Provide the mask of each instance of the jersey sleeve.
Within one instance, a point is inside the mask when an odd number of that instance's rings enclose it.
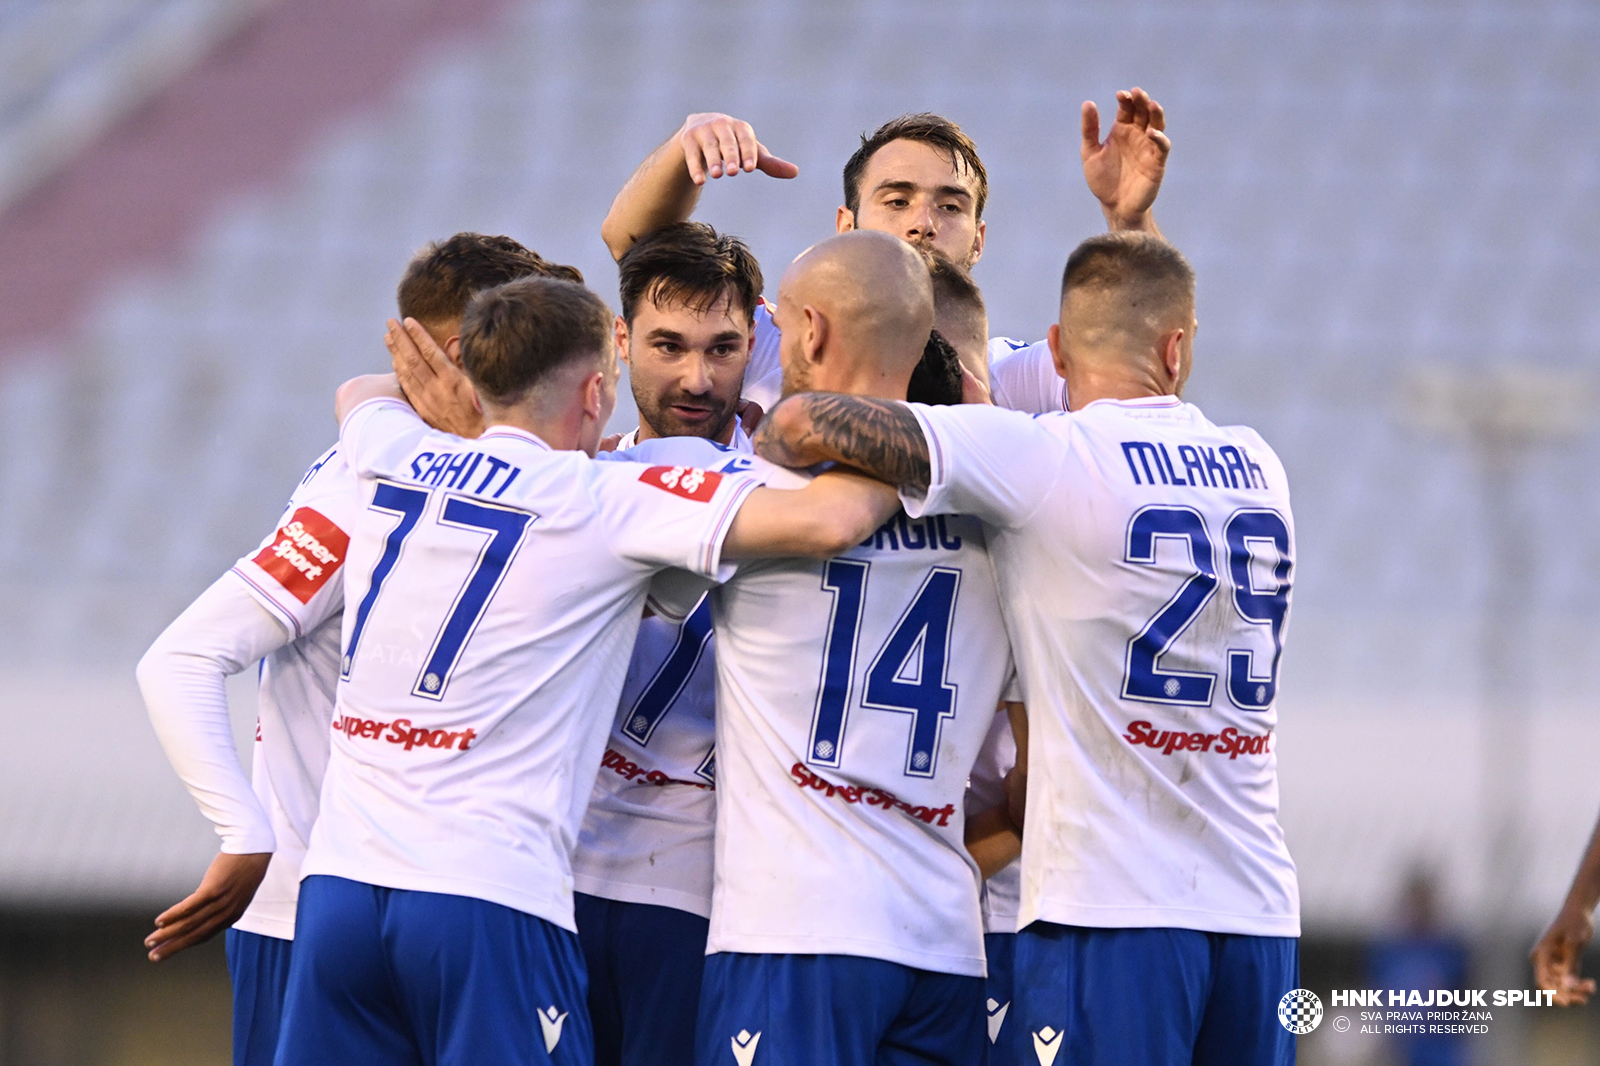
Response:
[[[343,610],[343,569],[358,501],[356,483],[338,446],[314,464],[293,495],[274,532],[263,540],[256,551],[240,559],[232,569],[256,600],[298,638]]]
[[[717,584],[713,579],[676,568],[662,570],[656,574],[650,586],[646,600],[647,606],[656,614],[675,623],[680,623],[688,618],[700,601]]]
[[[225,679],[293,640],[293,634],[249,592],[235,574],[226,574],[191,604],[154,643],[138,664],[137,677],[154,730],[173,768],[221,838],[221,851],[233,854],[274,852],[275,838],[269,819],[238,760],[228,710]]]
[[[1058,441],[1031,417],[987,405],[971,404],[940,406],[908,404],[921,425],[929,452],[931,482],[925,495],[915,495],[903,489],[900,497],[908,515],[913,518],[928,514],[970,514],[1000,528],[1014,528],[1024,523],[1039,507],[1055,481],[1059,470]]]
[[[995,406],[1032,414],[1048,413],[1065,410],[1065,382],[1058,374],[1046,340],[1025,344],[1005,338],[995,338],[989,342],[991,395]]]
[[[340,444],[349,468],[358,476],[382,474],[392,466],[398,466],[402,456],[408,455],[417,442],[432,431],[407,403],[390,397],[380,397],[367,400],[355,406],[347,415],[340,428]]]
[[[660,568],[674,567],[723,581],[733,568],[721,561],[722,547],[737,511],[751,491],[760,486],[758,481],[742,474],[724,474],[692,466],[615,462],[591,464],[598,517],[613,549],[621,557],[645,566]]]

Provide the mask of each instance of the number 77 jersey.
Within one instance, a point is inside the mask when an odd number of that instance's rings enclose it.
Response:
[[[342,654],[329,764],[303,874],[326,874],[391,888],[462,895],[498,903],[573,929],[571,852],[624,679],[650,580],[669,567],[716,577],[722,540],[752,481],[693,469],[594,462],[581,452],[554,452],[532,434],[498,425],[471,441],[430,430],[403,403],[369,400],[347,417],[340,437],[365,506],[354,523],[347,562]]]
[[[986,524],[1029,717],[1030,767],[1020,926],[1035,920],[1088,927],[1170,927],[1269,936],[1299,935],[1298,892],[1294,868],[1277,821],[1276,700],[1294,564],[1294,529],[1283,467],[1259,434],[1245,427],[1216,427],[1195,407],[1170,396],[1128,401],[1099,400],[1076,412],[1031,417],[995,409],[914,407],[929,446],[931,483],[924,499],[905,498],[910,512],[978,514]]]

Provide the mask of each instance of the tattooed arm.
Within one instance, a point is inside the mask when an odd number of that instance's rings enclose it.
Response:
[[[921,425],[910,409],[901,402],[830,393],[802,393],[785,399],[764,419],[753,440],[756,452],[767,460],[793,468],[804,468],[824,462],[836,462],[858,469],[874,478],[916,493],[927,492],[931,477],[929,450]]]

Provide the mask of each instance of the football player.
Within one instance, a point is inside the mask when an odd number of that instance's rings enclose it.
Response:
[[[986,406],[916,407],[853,396],[806,395],[788,399],[769,415],[755,438],[758,453],[792,466],[842,461],[899,485],[908,514],[976,514],[987,529],[1029,718],[1023,882],[1011,1023],[1014,1055],[1043,1064],[1289,1064],[1295,1040],[1277,1020],[1277,1003],[1298,984],[1299,899],[1295,870],[1277,820],[1276,697],[1294,563],[1294,530],[1284,469],[1262,437],[1246,427],[1218,427],[1180,397],[1192,366],[1194,274],[1177,249],[1147,234],[1109,234],[1083,242],[1066,263],[1059,320],[1048,341],[1066,385],[1071,411],[1034,417]]]

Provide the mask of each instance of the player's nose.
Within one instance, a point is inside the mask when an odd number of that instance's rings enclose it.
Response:
[[[686,360],[679,385],[684,392],[694,395],[704,395],[710,391],[711,379],[703,357],[696,356]]]

